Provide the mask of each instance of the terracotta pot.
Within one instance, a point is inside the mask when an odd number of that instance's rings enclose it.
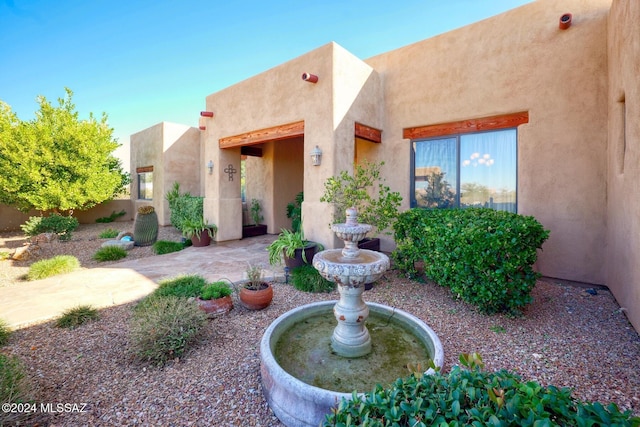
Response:
[[[296,268],[305,264],[312,264],[313,257],[314,257],[317,251],[317,246],[315,242],[311,242],[304,248],[295,249],[294,257],[288,257],[283,253],[285,265],[290,269]],[[304,260],[302,254],[304,249],[305,254],[306,262]]]
[[[209,300],[203,300],[197,297],[197,302],[200,309],[206,312],[209,318],[215,317],[229,312],[233,307],[233,302],[231,296],[227,296],[221,298]]]
[[[239,298],[242,304],[247,308],[253,310],[260,310],[269,306],[273,298],[273,289],[271,283],[263,282],[263,284],[267,286],[259,290],[254,290],[248,289],[243,285],[240,287]]]
[[[202,247],[210,245],[211,238],[209,232],[205,230],[200,234],[200,238],[199,238],[194,234],[191,239],[192,243],[192,246],[197,247]]]

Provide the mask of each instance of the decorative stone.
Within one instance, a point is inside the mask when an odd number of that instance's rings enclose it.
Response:
[[[46,243],[50,243],[58,238],[58,235],[55,233],[41,233],[36,236],[32,237],[31,242],[37,244]]]
[[[13,260],[24,261],[30,259],[31,255],[31,250],[29,245],[28,245],[16,249],[12,257]]]
[[[117,246],[122,248],[128,251],[132,249],[133,249],[135,242],[133,241],[119,240],[109,240],[102,243],[101,247],[113,246]]]
[[[117,235],[116,240],[122,240],[125,236],[129,236],[133,241],[133,233],[124,231],[122,231]]]

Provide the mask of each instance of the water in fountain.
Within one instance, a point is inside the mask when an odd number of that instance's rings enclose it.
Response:
[[[432,359],[437,366],[442,366],[444,356],[441,344],[437,336],[424,322],[401,310],[375,303],[366,304],[362,298],[365,285],[379,279],[389,267],[389,258],[383,253],[358,249],[358,243],[372,227],[358,222],[355,209],[348,209],[346,224],[334,224],[332,228],[338,237],[345,242],[344,248],[325,250],[315,255],[313,264],[322,276],[338,285],[341,300],[308,304],[285,313],[269,326],[261,342],[261,371],[263,390],[271,408],[279,419],[287,426],[317,426],[341,398],[351,398],[351,390],[370,391],[376,383],[387,385],[398,377],[409,375],[406,364]],[[368,329],[367,324],[371,312]]]

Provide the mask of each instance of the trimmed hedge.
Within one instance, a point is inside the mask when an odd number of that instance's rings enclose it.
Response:
[[[203,218],[203,197],[189,195],[191,194],[187,192],[181,194],[180,191],[179,183],[174,182],[173,189],[166,194],[166,200],[168,201],[170,210],[170,221],[173,226],[180,231],[183,231],[183,226],[185,222],[190,220],[197,221],[198,219]]]
[[[531,269],[537,258],[537,250],[550,235],[534,217],[489,209],[470,208],[466,209],[445,209],[435,210],[413,209],[400,214],[394,228],[397,247],[392,255],[396,268],[415,278],[419,276],[416,264],[423,262],[425,276],[443,286],[449,287],[454,294],[488,314],[503,312],[515,314],[532,300],[530,293],[539,275]]]
[[[377,426],[494,426],[515,427],[526,426],[640,426],[640,418],[634,417],[630,411],[622,413],[613,402],[605,407],[600,403],[583,402],[572,397],[570,388],[544,387],[533,381],[525,382],[517,375],[508,371],[485,372],[476,366],[469,370],[454,366],[447,376],[438,372],[433,375],[424,375],[418,378],[414,375],[398,380],[387,390],[378,385],[373,391],[360,397],[354,392],[351,400],[342,399],[337,409],[325,418],[323,426]]]
[[[47,217],[37,216],[31,217],[23,224],[19,226],[27,236],[32,237],[42,233],[54,233],[58,234],[60,240],[70,240],[73,232],[78,228],[79,224],[78,220],[71,216],[63,216],[56,213],[53,213]]]

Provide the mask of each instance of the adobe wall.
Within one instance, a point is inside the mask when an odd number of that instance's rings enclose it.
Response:
[[[403,209],[409,208],[410,141],[402,138],[403,128],[443,123],[524,111],[529,111],[529,123],[518,128],[518,212],[535,216],[552,234],[540,253],[537,267],[543,275],[591,283],[605,283],[607,114],[607,15],[611,0],[539,0],[508,12],[454,31],[371,58],[366,61],[383,76],[385,111],[382,148],[377,154],[386,161],[386,176],[391,187],[400,189],[404,199]],[[567,12],[573,13],[573,25],[565,31],[558,29],[559,17]]]
[[[606,261],[608,266],[606,283],[636,329],[640,331],[640,226],[640,118],[640,32],[637,27],[640,20],[640,2],[615,0],[610,12],[608,30],[609,60],[609,86],[608,109],[609,114],[608,187],[607,209],[608,223]]]

